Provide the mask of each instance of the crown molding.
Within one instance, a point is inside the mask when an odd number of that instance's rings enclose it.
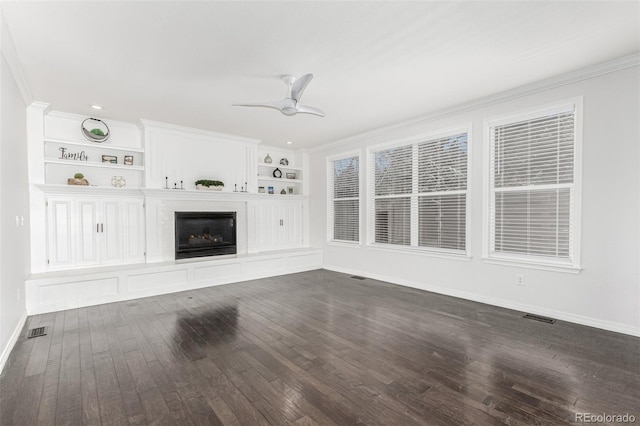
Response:
[[[0,8],[0,32],[1,30],[0,40],[2,40],[0,51],[12,74],[22,98],[25,106],[29,106],[34,100],[16,49],[7,23]]]
[[[451,107],[435,111],[429,114],[365,132],[357,134],[333,141],[326,142],[316,147],[310,148],[308,152],[315,152],[346,144],[367,138],[371,138],[394,130],[428,122],[451,115],[466,112],[523,97],[570,84],[640,65],[640,53],[635,53],[630,55],[570,72],[529,84],[474,100]]]
[[[262,140],[235,135],[194,128],[173,124],[160,122],[144,119],[139,119],[143,130],[147,130],[155,128],[167,131],[190,134],[196,136],[209,138],[219,142],[223,142],[230,143],[228,142],[240,143],[250,145],[256,145],[262,142]]]

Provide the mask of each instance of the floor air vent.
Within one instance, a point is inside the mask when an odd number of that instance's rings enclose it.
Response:
[[[529,319],[546,323],[550,324],[554,324],[556,321],[555,319],[536,315],[532,314],[527,314],[522,317],[524,318]]]
[[[28,330],[27,337],[28,339],[43,336],[47,334],[46,329],[46,327],[37,327],[39,328],[35,328]]]
[[[352,279],[361,280],[365,280],[366,278],[361,276],[357,276],[356,275],[349,277]]]

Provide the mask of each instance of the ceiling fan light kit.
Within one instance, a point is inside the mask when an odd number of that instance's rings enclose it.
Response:
[[[283,115],[292,116],[301,113],[309,114],[324,117],[324,112],[317,108],[300,104],[299,102],[302,95],[307,86],[313,77],[313,74],[306,74],[297,79],[292,75],[285,75],[281,77],[282,81],[287,85],[287,93],[285,99],[276,101],[257,103],[233,104],[233,106],[254,107],[262,107],[276,109],[280,111]]]

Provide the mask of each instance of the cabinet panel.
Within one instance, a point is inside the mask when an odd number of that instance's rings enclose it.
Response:
[[[126,200],[123,204],[123,220],[122,225],[123,247],[123,260],[125,263],[144,262],[145,258],[145,233],[144,210],[144,204],[142,200]]]
[[[76,263],[83,266],[96,265],[99,263],[98,233],[98,207],[96,201],[77,201],[77,240]]]
[[[100,256],[102,264],[110,264],[122,262],[122,229],[121,218],[122,214],[120,201],[115,200],[102,202],[100,226],[101,251]]]
[[[72,227],[73,205],[70,200],[58,200],[52,199],[48,201],[48,220],[50,225],[48,228],[48,248],[49,252],[48,261],[50,268],[58,268],[73,265],[74,259],[73,247],[74,247]]]

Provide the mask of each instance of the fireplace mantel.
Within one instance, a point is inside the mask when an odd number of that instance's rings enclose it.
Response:
[[[305,199],[308,197],[300,195],[259,194],[246,192],[220,191],[183,190],[175,189],[154,189],[144,188],[139,190],[146,198],[156,198],[166,200],[184,200],[207,201],[247,201],[271,199]]]

